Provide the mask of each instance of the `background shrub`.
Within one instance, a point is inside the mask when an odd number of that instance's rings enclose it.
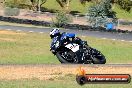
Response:
[[[58,27],[62,27],[71,22],[72,22],[72,17],[68,14],[67,14],[64,12],[58,12],[56,15],[55,22],[53,19],[53,25],[52,26]]]
[[[112,22],[116,21],[115,22],[117,21],[114,19],[118,19],[116,18],[116,14],[113,10],[112,12],[112,6],[110,2],[112,1],[108,0],[102,0],[101,2],[95,5],[90,7],[89,9],[88,7],[88,11],[87,16],[88,20],[92,27],[96,27],[103,26],[107,23],[109,18],[112,18],[113,19]]]
[[[18,16],[20,12],[21,11],[17,8],[13,8],[7,7],[4,9],[4,15],[7,16]]]

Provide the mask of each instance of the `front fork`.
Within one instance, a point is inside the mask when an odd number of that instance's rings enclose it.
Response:
[[[90,53],[90,48],[91,48],[87,43],[87,41],[82,41],[84,42],[83,45],[83,52],[82,59],[84,62],[84,64],[91,64],[92,62],[91,56]]]
[[[79,51],[76,52],[76,54],[78,58],[78,62],[81,63],[85,63],[86,59],[86,55],[85,57],[86,54],[83,47],[85,46],[83,45],[81,45]]]

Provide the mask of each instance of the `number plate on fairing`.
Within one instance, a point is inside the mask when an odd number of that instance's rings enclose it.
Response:
[[[77,44],[69,44],[65,46],[67,48],[73,51],[74,52],[78,51],[79,49],[79,45]]]

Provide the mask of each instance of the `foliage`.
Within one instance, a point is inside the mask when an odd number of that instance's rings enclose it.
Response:
[[[8,0],[10,1],[7,0],[6,3],[7,8],[8,7],[15,8],[13,7],[24,8],[29,8],[33,10],[36,11],[38,11],[39,7],[39,0]],[[41,8],[43,4],[46,3],[47,0],[40,0],[40,6]],[[33,8],[31,8],[31,7],[32,7]]]
[[[6,8],[7,7],[16,8],[29,9],[31,8],[31,6],[29,2],[30,1],[24,0],[6,0],[5,3]]]
[[[107,19],[110,18],[116,19],[116,17],[115,12],[111,10],[112,7],[110,3],[110,0],[104,0],[98,4],[94,5],[96,6],[91,6],[88,10],[87,16],[88,20],[91,24],[93,27],[103,26],[107,23]]]
[[[130,12],[130,11],[132,7],[132,1],[130,0],[117,0],[116,3],[120,5],[121,8],[129,12]]]
[[[12,2],[5,2],[5,6],[8,7],[14,8],[18,6],[19,5],[17,5]]]
[[[53,20],[53,26],[61,27],[67,24],[72,21],[72,19],[69,15],[69,14],[64,13],[66,12],[61,11],[56,14],[56,18],[55,23]]]
[[[20,12],[21,11],[17,8],[14,8],[6,7],[4,11],[4,15],[7,16],[18,16]]]

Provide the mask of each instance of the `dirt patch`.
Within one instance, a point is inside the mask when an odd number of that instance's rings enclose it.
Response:
[[[122,25],[116,28],[123,30],[127,30],[132,31],[132,26],[130,26],[124,25],[124,26]]]
[[[0,34],[4,34],[11,35],[25,35],[26,33],[15,32],[11,31],[0,30]]]
[[[31,79],[36,78],[42,80],[46,80],[55,79],[59,77],[63,77],[69,74],[71,74],[76,75],[78,71],[79,66],[63,65],[26,65],[28,66],[22,65],[14,65],[12,66],[0,66],[0,77],[1,81],[2,79],[6,80],[21,79]],[[132,67],[122,67],[106,66],[93,66],[87,67],[85,66],[84,68],[88,74],[128,74],[132,75]]]
[[[15,39],[5,38],[0,38],[0,41],[8,41],[12,42],[17,41]]]
[[[9,31],[4,30],[0,30],[0,35],[3,35],[1,34],[5,35],[25,35],[26,33],[19,32]],[[7,36],[9,37],[7,38],[2,37],[4,38],[0,38],[0,41],[6,41],[13,42],[17,40],[15,39],[10,38],[10,36]]]

